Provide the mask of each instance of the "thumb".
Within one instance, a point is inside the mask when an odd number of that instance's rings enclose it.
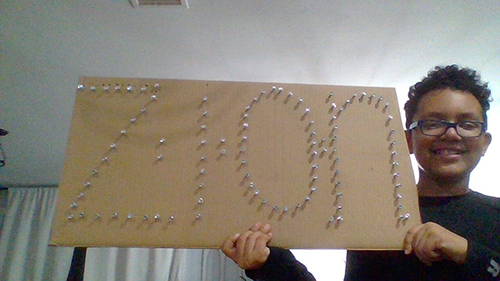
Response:
[[[235,256],[236,248],[235,246],[236,242],[240,236],[239,232],[229,237],[225,240],[221,246],[221,249],[224,254],[231,258],[232,258]]]

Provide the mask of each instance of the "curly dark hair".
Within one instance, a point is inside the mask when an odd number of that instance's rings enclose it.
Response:
[[[413,117],[417,110],[420,101],[423,96],[428,93],[435,90],[448,89],[463,91],[473,94],[479,102],[482,108],[485,125],[487,124],[487,117],[486,112],[490,107],[491,95],[491,91],[488,87],[488,83],[481,82],[481,77],[476,71],[469,68],[460,68],[456,65],[449,65],[444,67],[437,66],[432,70],[428,72],[427,77],[425,77],[419,82],[409,88],[408,96],[409,100],[405,103],[404,108],[406,115],[406,128],[408,129],[410,125],[413,121]]]

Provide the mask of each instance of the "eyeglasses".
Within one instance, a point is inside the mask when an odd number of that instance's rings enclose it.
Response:
[[[4,167],[6,162],[6,157],[4,151],[2,147],[2,145],[0,142],[0,167]]]
[[[442,136],[447,132],[449,128],[454,128],[458,135],[464,138],[472,138],[480,136],[485,130],[485,123],[478,121],[463,121],[455,123],[442,120],[420,120],[414,122],[409,126],[409,130],[413,130],[418,126],[423,134],[429,136]]]

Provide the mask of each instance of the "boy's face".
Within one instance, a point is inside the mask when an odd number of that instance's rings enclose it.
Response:
[[[410,152],[414,154],[419,165],[419,171],[421,175],[435,181],[452,184],[461,180],[468,179],[469,175],[486,151],[491,141],[491,135],[488,133],[483,133],[479,137],[471,138],[464,138],[458,135],[454,128],[450,128],[441,136],[428,136],[423,134],[418,127],[406,134]],[[471,121],[480,121],[484,122],[481,106],[477,99],[471,93],[448,89],[442,89],[427,93],[422,98],[412,121],[425,120],[442,120],[450,122]]]

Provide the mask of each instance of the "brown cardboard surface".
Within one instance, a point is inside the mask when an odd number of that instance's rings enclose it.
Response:
[[[404,235],[409,228],[420,223],[416,188],[394,88],[380,88],[299,84],[83,77],[77,92],[52,235],[52,244],[63,246],[176,247],[189,248],[216,248],[231,234],[244,231],[257,221],[271,224],[274,236],[273,245],[290,248],[401,249]]]

